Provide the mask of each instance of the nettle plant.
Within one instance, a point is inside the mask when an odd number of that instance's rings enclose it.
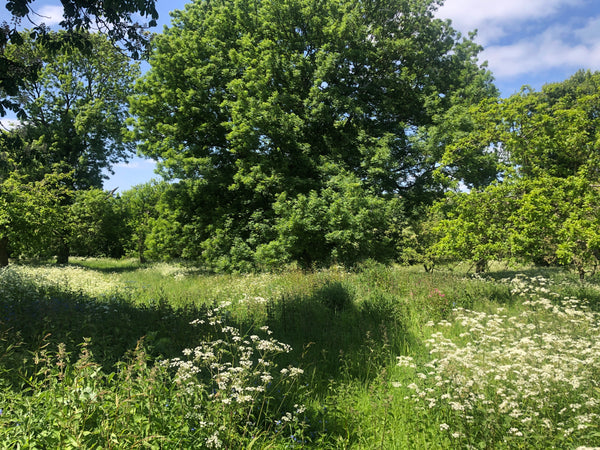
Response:
[[[206,435],[205,444],[208,448],[234,447],[250,440],[255,442],[267,435],[272,439],[277,436],[294,440],[300,440],[306,426],[304,418],[305,406],[294,402],[302,387],[299,381],[303,373],[302,369],[290,366],[279,369],[274,360],[277,355],[291,352],[291,347],[271,337],[272,332],[267,326],[259,327],[263,337],[256,334],[243,336],[238,329],[227,325],[224,319],[229,302],[225,302],[207,311],[206,318],[193,321],[192,325],[210,327],[214,333],[194,348],[188,348],[183,351],[184,357],[167,360],[162,363],[176,370],[175,380],[189,403],[187,419],[196,422],[198,429],[202,429]]]

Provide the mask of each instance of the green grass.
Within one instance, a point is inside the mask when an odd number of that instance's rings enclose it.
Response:
[[[141,265],[132,260],[85,259],[61,268],[45,264],[14,266],[0,270],[0,440],[2,448],[401,448],[572,448],[600,446],[600,338],[598,309],[600,289],[597,277],[581,283],[571,274],[553,269],[496,266],[485,278],[465,275],[466,266],[426,274],[418,267],[387,267],[371,262],[352,272],[337,268],[315,272],[288,271],[280,274],[212,275],[178,264]]]

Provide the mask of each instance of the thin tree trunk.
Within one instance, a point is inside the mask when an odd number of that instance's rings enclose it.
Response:
[[[68,264],[70,252],[69,246],[67,242],[63,239],[59,242],[59,245],[57,257],[57,264],[61,265],[65,265]]]
[[[9,262],[8,245],[8,237],[3,237],[1,238],[0,239],[0,267],[8,266]]]
[[[145,239],[140,238],[138,241],[138,246],[139,260],[140,264],[144,264],[147,262],[146,258],[144,254],[145,250]]]
[[[487,261],[484,259],[482,259],[476,262],[476,273],[483,273],[486,271],[487,265]]]

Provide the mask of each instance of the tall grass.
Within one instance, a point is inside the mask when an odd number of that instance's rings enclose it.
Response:
[[[60,268],[48,265],[13,266],[0,270],[0,439],[3,448],[409,448],[572,448],[600,446],[600,335],[597,309],[600,290],[594,279],[582,284],[565,272],[522,268],[521,275],[502,266],[485,278],[468,276],[460,270],[425,273],[418,268],[388,267],[370,262],[352,272],[339,268],[308,273],[292,271],[279,274],[212,275],[177,264],[140,265],[134,261],[87,260]]]

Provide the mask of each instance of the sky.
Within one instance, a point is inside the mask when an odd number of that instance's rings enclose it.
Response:
[[[445,0],[444,4],[436,13],[437,17],[451,20],[454,28],[467,36],[470,31],[478,30],[475,41],[484,48],[480,56],[480,62],[486,61],[504,98],[517,92],[526,84],[538,91],[546,83],[563,81],[580,69],[600,70],[600,1],[596,0]],[[135,158],[128,163],[119,164],[113,168],[115,172],[105,184],[105,189],[123,191],[134,185],[146,182],[156,176],[153,171],[155,166],[153,161]],[[57,0],[37,0],[33,6],[48,26],[59,23],[62,12]],[[154,30],[159,32],[170,23],[169,11],[183,8],[189,0],[157,0],[157,8],[160,16],[158,27]],[[6,15],[2,3],[0,10],[0,22]],[[11,118],[3,118],[3,122]]]

